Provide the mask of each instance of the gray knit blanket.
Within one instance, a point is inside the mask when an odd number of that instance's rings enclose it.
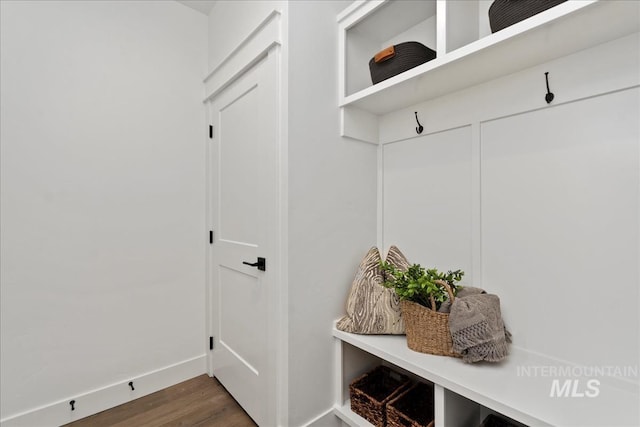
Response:
[[[508,354],[508,345],[511,341],[511,335],[506,329],[501,316],[500,301],[497,295],[487,294],[483,292],[469,292],[460,296],[460,292],[450,307],[449,326],[453,343],[453,350],[461,354],[464,362],[471,363],[482,361],[497,362],[504,359]]]

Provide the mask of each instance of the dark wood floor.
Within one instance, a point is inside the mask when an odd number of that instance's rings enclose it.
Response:
[[[256,425],[237,403],[220,384],[217,380],[210,378],[206,374],[116,407],[66,425],[65,427],[105,427],[109,426],[128,427],[183,426],[193,427],[219,426],[232,427],[252,427]]]

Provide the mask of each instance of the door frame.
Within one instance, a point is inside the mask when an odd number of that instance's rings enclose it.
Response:
[[[268,398],[267,411],[268,425],[288,425],[288,353],[287,328],[288,321],[287,274],[287,182],[286,178],[287,162],[287,140],[286,124],[283,119],[286,114],[286,65],[283,60],[283,50],[281,44],[281,12],[274,10],[248,35],[228,57],[209,74],[204,82],[207,95],[205,98],[207,129],[212,117],[212,100],[227,87],[255,65],[264,60],[270,62],[274,73],[275,91],[277,109],[275,113],[276,127],[276,152],[274,156],[276,164],[275,217],[273,227],[269,234],[271,259],[268,259],[268,266],[273,283],[267,299],[268,309],[268,340],[273,351],[269,352],[267,367]],[[206,369],[209,376],[213,376],[212,367],[212,353],[209,349],[209,337],[213,336],[213,318],[214,310],[212,290],[213,280],[213,246],[208,241],[210,229],[214,231],[212,216],[214,203],[211,190],[212,176],[214,172],[212,142],[207,133],[206,150],[206,234],[207,240],[205,273],[206,277],[205,293],[206,317],[205,333]]]

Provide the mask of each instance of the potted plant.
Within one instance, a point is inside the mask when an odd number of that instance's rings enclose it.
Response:
[[[381,268],[385,274],[384,287],[393,288],[401,301],[401,311],[406,330],[408,348],[413,350],[426,353],[459,357],[452,349],[452,341],[448,323],[449,314],[437,311],[448,298],[452,303],[461,286],[455,284],[462,279],[464,272],[460,270],[443,272],[439,272],[436,268],[426,269],[417,264],[413,264],[407,271],[402,271],[387,263],[381,262]]]

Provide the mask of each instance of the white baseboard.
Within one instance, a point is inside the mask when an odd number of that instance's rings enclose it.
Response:
[[[206,373],[206,356],[202,355],[195,358],[190,359],[116,383],[80,394],[54,403],[37,408],[0,420],[0,427],[40,427],[59,426],[94,414],[144,396],[192,378]],[[75,410],[71,411],[70,400],[75,400]],[[128,384],[133,380],[134,390]]]
[[[340,427],[341,423],[340,419],[333,413],[333,408],[330,409],[319,415],[305,424],[303,427]]]

